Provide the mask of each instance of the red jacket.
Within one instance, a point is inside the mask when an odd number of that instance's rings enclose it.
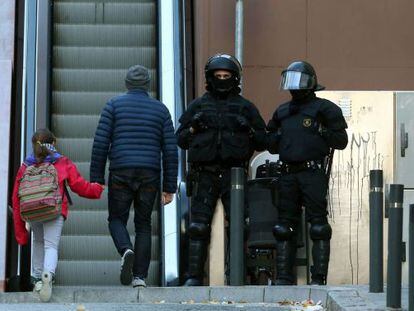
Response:
[[[64,181],[66,180],[71,190],[80,196],[93,199],[99,199],[104,188],[102,186],[96,183],[90,183],[82,177],[74,163],[66,157],[62,156],[54,164],[58,174],[59,186],[60,192],[63,196],[62,209],[62,214],[66,220],[68,213],[68,201],[63,189]],[[21,245],[27,244],[28,238],[28,233],[25,227],[25,222],[21,219],[20,212],[20,204],[18,194],[19,185],[24,172],[27,168],[27,164],[22,164],[17,173],[14,185],[12,201],[13,205],[13,214],[15,233],[16,240]]]

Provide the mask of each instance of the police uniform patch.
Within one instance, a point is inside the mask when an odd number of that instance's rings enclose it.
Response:
[[[312,124],[312,120],[309,118],[305,118],[303,121],[303,126],[306,127],[310,127]]]

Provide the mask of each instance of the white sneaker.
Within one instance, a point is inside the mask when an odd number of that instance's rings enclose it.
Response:
[[[131,249],[127,249],[124,253],[122,257],[121,263],[121,267],[120,280],[121,284],[126,285],[127,285],[131,284],[132,278],[132,270],[134,262],[134,253]]]
[[[43,284],[44,283],[40,280],[38,281],[34,284],[33,292],[34,291],[35,293],[39,293],[42,288]]]
[[[42,274],[42,284],[41,288],[39,292],[40,300],[43,302],[49,302],[51,298],[52,292],[52,274],[46,271],[45,270]]]
[[[144,280],[138,277],[134,277],[132,281],[132,284],[133,288],[139,287],[143,287],[145,288],[147,286]]]

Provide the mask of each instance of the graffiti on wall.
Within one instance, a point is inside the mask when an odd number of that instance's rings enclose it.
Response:
[[[363,209],[367,204],[369,189],[369,178],[370,170],[377,169],[383,169],[384,157],[381,152],[377,152],[376,131],[362,133],[351,133],[349,139],[349,143],[347,152],[341,151],[336,151],[330,180],[329,205],[329,215],[331,223],[335,223],[337,219],[345,216],[348,220],[348,228],[349,232],[355,232],[356,238],[354,240],[352,234],[348,234],[348,257],[350,272],[350,279],[352,284],[358,284],[360,267],[359,265],[360,255],[359,253],[360,249],[359,242],[361,233],[365,235],[366,231],[359,231],[364,226],[362,220],[367,211]],[[345,195],[348,199],[346,203],[343,199]]]
[[[347,98],[352,104],[350,115],[347,119],[348,127],[348,145],[345,150],[335,150],[330,181],[330,187],[328,204],[329,218],[333,231],[331,247],[331,260],[328,279],[329,284],[368,284],[369,260],[369,179],[370,170],[379,169],[384,171],[385,184],[392,174],[393,160],[393,97],[392,92],[326,92],[323,97],[329,99],[338,104],[342,98]]]

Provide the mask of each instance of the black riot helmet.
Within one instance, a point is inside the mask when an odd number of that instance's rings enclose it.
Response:
[[[208,87],[215,91],[222,92],[226,92],[239,87],[242,70],[242,68],[239,62],[236,58],[232,56],[227,54],[223,54],[219,53],[209,58],[205,66],[205,76]],[[217,70],[224,70],[228,71],[232,73],[232,77],[225,82],[219,80],[214,77],[214,72]]]
[[[227,70],[231,72],[235,76],[238,81],[240,80],[242,70],[241,66],[239,62],[236,58],[232,56],[227,54],[223,54],[219,53],[209,58],[205,66],[205,75],[206,79],[213,74],[215,70]]]
[[[325,89],[325,87],[318,84],[317,79],[316,73],[312,65],[304,61],[297,61],[290,64],[282,73],[281,78],[280,89],[285,90],[293,91],[298,90],[308,90],[319,91]]]

